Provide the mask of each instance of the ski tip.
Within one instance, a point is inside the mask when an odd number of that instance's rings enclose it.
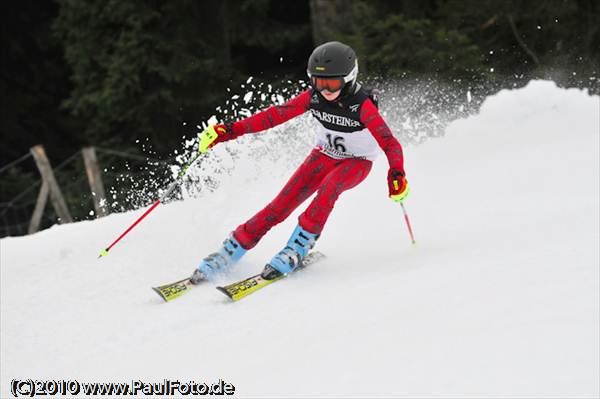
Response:
[[[226,288],[219,286],[217,286],[216,289],[221,292],[223,293],[232,300],[235,300],[231,294]]]
[[[152,290],[156,292],[164,301],[164,302],[168,302],[167,298],[165,298],[165,297],[161,291],[156,287],[152,287]]]
[[[190,289],[195,285],[191,282],[190,277],[176,282],[156,287],[151,287],[165,302],[169,302],[190,291]]]

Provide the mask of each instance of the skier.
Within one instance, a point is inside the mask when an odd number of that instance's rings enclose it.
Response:
[[[358,65],[356,54],[352,48],[342,43],[333,41],[318,46],[309,57],[307,70],[311,87],[282,105],[271,107],[245,119],[233,123],[211,125],[200,134],[200,151],[205,151],[218,143],[234,139],[244,134],[255,133],[274,127],[308,111],[321,123],[317,134],[315,147],[271,203],[233,231],[225,241],[219,251],[206,257],[195,271],[191,280],[195,285],[204,280],[211,280],[219,273],[227,270],[249,250],[275,225],[286,219],[299,205],[317,191],[316,197],[299,217],[298,223],[285,247],[271,259],[263,272],[263,276],[270,278],[289,273],[299,266],[320,235],[337,199],[341,193],[356,186],[366,178],[378,153],[378,145],[385,153],[390,166],[387,178],[390,199],[399,202],[403,201],[410,191],[405,177],[402,148],[378,112],[376,92],[367,92],[357,81]]]

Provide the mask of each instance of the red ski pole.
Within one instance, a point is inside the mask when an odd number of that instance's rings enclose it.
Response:
[[[404,216],[407,226],[412,242],[412,244],[416,244],[410,222],[405,208],[403,203],[401,202],[400,201],[404,215]]]
[[[188,169],[196,160],[201,154],[200,152],[196,152],[196,153],[186,165],[182,169],[179,173],[176,179],[162,196],[147,210],[113,242],[110,245],[100,252],[99,258],[108,255],[108,252],[138,224],[149,214],[162,202],[168,197],[177,186],[180,182],[181,178],[184,176]]]

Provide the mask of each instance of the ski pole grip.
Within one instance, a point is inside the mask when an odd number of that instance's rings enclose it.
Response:
[[[199,153],[203,153],[207,152],[213,142],[218,138],[218,134],[215,129],[214,125],[210,125],[200,134],[200,138]]]

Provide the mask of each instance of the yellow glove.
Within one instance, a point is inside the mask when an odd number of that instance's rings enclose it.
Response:
[[[409,189],[408,183],[403,173],[393,168],[388,171],[388,180],[389,196],[393,201],[398,202],[403,202],[410,192],[410,187]]]
[[[200,142],[198,151],[201,153],[205,153],[206,152],[215,145],[220,142],[228,140],[227,135],[227,130],[226,126],[221,124],[215,125],[209,125],[203,132],[199,134],[199,142]]]

